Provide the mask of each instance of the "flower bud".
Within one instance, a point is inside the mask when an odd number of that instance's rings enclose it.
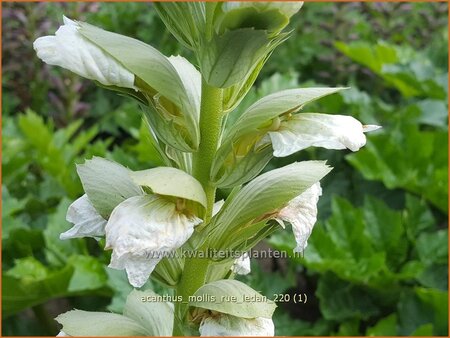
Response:
[[[64,17],[64,25],[57,30],[54,36],[46,36],[38,38],[33,44],[39,58],[48,64],[63,67],[83,77],[97,81],[106,86],[116,86],[126,88],[134,88],[134,84],[135,76],[113,57],[109,54],[88,40],[79,33],[79,26],[76,22]]]

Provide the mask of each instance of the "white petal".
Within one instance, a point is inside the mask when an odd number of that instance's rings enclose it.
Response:
[[[84,194],[69,206],[66,216],[66,220],[74,224],[72,228],[60,235],[60,239],[63,240],[72,238],[91,237],[97,238],[105,234],[105,226],[107,222],[102,216],[101,217],[89,200],[88,196]]]
[[[66,332],[61,331],[60,331],[57,336],[70,336],[65,333]]]
[[[106,226],[106,248],[112,248],[113,252],[110,265],[111,268],[126,270],[130,283],[136,287],[142,286],[146,281],[158,262],[164,257],[164,253],[168,253],[182,246],[192,234],[195,226],[201,222],[199,218],[182,214],[176,209],[176,204],[156,195],[145,195],[132,197],[119,204],[113,211]]]
[[[88,79],[95,80],[105,85],[113,85],[128,88],[134,88],[134,75],[126,69],[116,60],[97,46],[82,36],[78,31],[78,26],[76,22],[64,17],[64,25],[57,30],[54,36],[46,36],[38,38],[34,41],[33,45],[38,57],[46,63],[52,65],[60,66]]]
[[[245,253],[240,257],[236,259],[231,269],[234,273],[242,275],[245,275],[251,272],[251,267],[250,258],[248,253]]]
[[[301,252],[306,248],[308,239],[317,220],[317,204],[322,192],[320,185],[320,183],[316,183],[306,190],[300,195],[289,202],[287,206],[278,213],[277,218],[287,222],[291,223],[294,234],[297,243],[297,247],[293,250],[296,252]]]
[[[347,148],[353,151],[359,150],[366,142],[365,131],[375,130],[377,126],[363,126],[359,121],[349,116],[308,113],[301,113],[289,120],[283,122],[279,130],[269,133],[274,151],[274,156],[279,157],[284,157],[311,146],[322,147],[329,149],[343,149]]]
[[[217,317],[208,317],[202,320],[199,328],[200,336],[274,336],[274,325],[272,319],[260,317],[252,319],[241,318],[229,315],[221,315]]]

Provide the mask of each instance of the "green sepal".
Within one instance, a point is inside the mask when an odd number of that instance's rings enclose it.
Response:
[[[209,244],[215,248],[221,247],[224,240],[228,235],[251,223],[256,223],[268,219],[281,208],[285,206],[288,202],[302,193],[325,176],[332,169],[322,161],[305,161],[303,162],[296,162],[281,168],[275,169],[261,175],[249,183],[236,194],[233,198],[224,205],[211,224],[212,229],[209,238]]]
[[[243,318],[256,318],[258,317],[271,318],[276,306],[274,302],[268,299],[264,299],[264,297],[252,288],[241,282],[235,280],[228,279],[224,280],[220,280],[209,283],[201,287],[194,293],[193,298],[189,303],[190,306],[212,311],[215,311]],[[235,297],[236,301],[234,301],[229,297]]]

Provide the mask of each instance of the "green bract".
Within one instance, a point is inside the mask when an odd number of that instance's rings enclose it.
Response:
[[[256,291],[245,284],[235,280],[219,280],[202,286],[193,296],[193,300],[189,302],[191,306],[232,315],[237,317],[248,318],[253,318],[260,317],[271,318],[276,306],[274,302],[264,297]],[[231,302],[230,299],[236,299]]]
[[[172,146],[184,151],[193,151],[198,148],[199,138],[198,124],[200,97],[200,75],[194,67],[182,58],[168,58],[152,47],[137,40],[103,30],[91,25],[80,22],[80,33],[114,57],[126,68],[137,76],[136,85],[147,96],[152,109],[162,121],[170,126],[163,132],[159,133],[156,127],[155,131],[159,137]]]
[[[122,315],[112,313],[98,312],[92,312],[77,310],[73,310],[60,315],[56,319],[62,326],[62,332],[70,336],[171,336],[173,325],[173,306],[166,302],[153,301],[158,295],[149,290],[143,292],[134,290],[128,295]]]
[[[279,33],[289,22],[290,17],[301,8],[303,2],[279,3],[262,3],[254,2],[238,3],[162,3],[154,4],[161,18],[172,33],[182,44],[193,50],[197,57],[202,74],[208,84],[216,87],[225,88],[236,86],[227,97],[234,97],[233,101],[226,102],[226,106],[231,109],[239,100],[239,94],[244,95],[255,79],[267,57],[279,43],[283,41],[287,36]]]
[[[269,220],[273,213],[284,206],[288,202],[324,177],[331,169],[324,161],[304,161],[306,162],[293,163],[284,167],[270,171],[256,178],[239,191],[233,198],[229,198],[217,216],[214,220],[212,225],[213,229],[210,238],[210,245],[215,248],[237,247],[240,243],[245,242],[248,238],[244,236],[240,236],[240,231],[245,231],[248,226],[257,225],[256,229],[252,228],[251,234],[255,234],[264,227],[264,220]]]
[[[83,164],[77,166],[77,171],[82,183],[83,187],[91,202],[97,211],[103,218],[107,219],[115,207],[127,198],[143,194],[142,189],[130,179],[130,175],[131,171],[117,163],[95,156],[92,160],[88,160]]]

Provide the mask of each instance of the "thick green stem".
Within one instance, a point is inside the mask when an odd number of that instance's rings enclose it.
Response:
[[[215,200],[216,189],[210,181],[210,177],[211,167],[219,144],[221,129],[223,97],[223,90],[219,88],[211,87],[202,79],[202,89],[200,119],[200,135],[201,139],[198,151],[194,154],[193,163],[193,175],[202,185],[205,191],[207,198],[207,209],[205,215],[203,224],[206,226],[210,221]],[[198,289],[205,284],[209,265],[209,260],[205,257],[198,257],[186,258],[183,273],[179,284],[176,291],[178,296],[182,296],[183,302],[175,303],[175,317],[182,321],[185,317],[188,306],[189,297],[193,295]],[[173,335],[177,336],[184,335],[183,329],[175,319]]]
[[[217,150],[220,137],[222,116],[223,94],[223,90],[219,88],[209,86],[203,79],[202,82],[202,93],[200,117],[200,135],[201,139],[198,151],[194,154],[193,169],[193,175],[203,186],[206,193],[208,204],[204,223],[208,223],[212,213],[212,209],[215,199],[215,188],[210,181],[210,173],[212,164]]]

